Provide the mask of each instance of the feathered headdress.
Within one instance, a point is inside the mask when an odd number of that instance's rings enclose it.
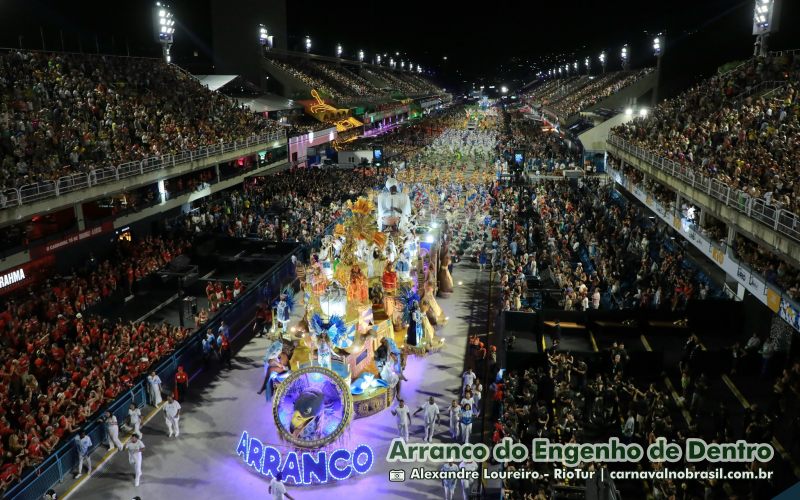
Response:
[[[316,312],[312,317],[309,326],[310,332],[317,336],[325,332],[335,346],[344,349],[350,347],[354,341],[355,335],[355,328],[351,333],[341,317],[334,315],[330,317],[327,322]]]
[[[291,287],[288,286],[283,289],[279,298],[275,300],[275,307],[281,299],[286,302],[288,312],[291,313],[295,304],[294,291]]]

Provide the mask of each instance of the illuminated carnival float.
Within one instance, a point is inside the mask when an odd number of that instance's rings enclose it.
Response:
[[[446,321],[436,300],[440,250],[435,243],[435,228],[417,224],[412,204],[395,179],[390,178],[380,193],[348,203],[345,213],[311,258],[308,266],[297,265],[301,288],[296,297],[291,288],[284,288],[274,306],[273,338],[264,357],[266,395],[278,433],[295,451],[285,453],[243,432],[236,450],[247,466],[268,477],[279,472],[292,484],[311,484],[343,479],[355,474],[364,474],[372,466],[372,452],[368,445],[360,445],[352,451],[338,449],[352,420],[375,414],[390,407],[407,355],[421,356],[441,349],[443,341],[436,336],[434,326]],[[293,312],[302,311],[301,319],[294,327],[288,327]]]

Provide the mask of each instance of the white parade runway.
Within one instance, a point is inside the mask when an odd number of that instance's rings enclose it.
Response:
[[[128,464],[127,453],[116,453],[88,480],[76,486],[67,481],[60,488],[71,499],[128,500],[138,495],[144,500],[258,499],[267,497],[269,479],[248,468],[236,453],[236,448],[243,431],[282,451],[291,451],[278,437],[269,406],[263,397],[256,394],[263,377],[262,358],[268,342],[263,338],[253,340],[236,355],[232,371],[222,370],[205,388],[195,387],[189,400],[184,404],[180,438],[167,438],[164,416],[159,412],[143,429],[145,445],[141,485],[136,489],[133,484],[133,468]],[[485,333],[487,272],[481,273],[470,264],[460,263],[454,270],[454,282],[463,282],[450,297],[438,300],[450,321],[436,333],[446,339],[444,350],[424,358],[409,357],[405,374],[410,381],[403,383],[401,395],[414,410],[431,395],[443,412],[435,441],[450,442],[445,410],[460,389],[468,333]],[[395,417],[387,410],[367,418],[353,420],[350,429],[334,448],[353,450],[364,442],[372,448],[375,458],[373,468],[364,475],[355,474],[346,480],[314,486],[287,485],[289,494],[298,499],[356,499],[360,500],[442,498],[443,490],[440,481],[427,480],[391,483],[388,479],[390,469],[410,469],[417,464],[388,464],[385,459],[391,439],[397,436]],[[413,421],[411,442],[421,442],[423,434],[421,414]],[[92,456],[96,464],[107,450],[104,446]],[[439,465],[427,464],[425,468],[438,469]],[[153,408],[142,409],[145,415]],[[456,496],[461,497],[460,484]]]

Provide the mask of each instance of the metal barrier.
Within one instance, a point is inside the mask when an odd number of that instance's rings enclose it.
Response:
[[[76,173],[63,176],[54,181],[44,181],[39,183],[24,185],[18,188],[5,190],[0,193],[0,210],[32,203],[94,186],[107,184],[138,175],[189,163],[221,154],[234,152],[241,149],[270,143],[285,139],[286,135],[284,129],[247,138],[179,152],[121,164],[116,167],[110,166],[92,170],[87,173]]]
[[[645,162],[651,166],[703,192],[727,206],[769,227],[775,231],[796,241],[800,241],[800,217],[790,211],[776,207],[759,198],[753,198],[742,190],[732,188],[727,184],[696,172],[690,167],[666,158],[646,149],[629,143],[624,139],[610,133],[608,140],[609,144]]]
[[[202,340],[208,330],[216,332],[222,320],[230,327],[231,343],[240,346],[250,340],[252,331],[249,327],[254,316],[254,310],[259,302],[273,300],[284,285],[293,280],[293,266],[291,257],[305,250],[298,246],[294,251],[285,256],[268,271],[261,276],[231,305],[221,311],[205,325],[199,328],[183,341],[172,354],[158,362],[154,369],[167,387],[171,387],[178,366],[183,366],[189,374],[198,371],[203,367]],[[77,468],[78,460],[77,449],[71,435],[49,456],[4,493],[3,499],[14,500],[40,500],[48,490]],[[115,415],[120,423],[124,421],[131,403],[142,408],[148,401],[145,374],[134,383],[130,389],[97,412],[81,429],[86,431],[93,444],[92,451],[106,442],[105,426],[101,419],[104,412],[108,411]],[[332,230],[332,224],[325,230]]]

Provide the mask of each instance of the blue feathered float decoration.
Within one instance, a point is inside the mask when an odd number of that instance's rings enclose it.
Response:
[[[327,322],[316,312],[312,317],[309,323],[309,328],[310,332],[317,336],[324,332],[327,333],[333,345],[341,349],[345,349],[351,346],[355,339],[355,326],[349,327],[346,325],[341,317],[335,315],[330,317]]]
[[[384,388],[388,387],[388,383],[385,381],[368,372],[364,372],[355,380],[351,384],[351,394],[355,395],[368,394],[379,388]]]
[[[275,308],[280,301],[283,296],[283,300],[286,302],[288,311],[290,314],[293,310],[295,303],[294,291],[291,287],[287,286],[281,292],[278,298],[274,299],[273,306]]]
[[[412,286],[400,286],[396,299],[403,306],[403,315],[402,320],[404,324],[409,323],[411,318],[411,307],[414,302],[420,302],[420,296]]]

